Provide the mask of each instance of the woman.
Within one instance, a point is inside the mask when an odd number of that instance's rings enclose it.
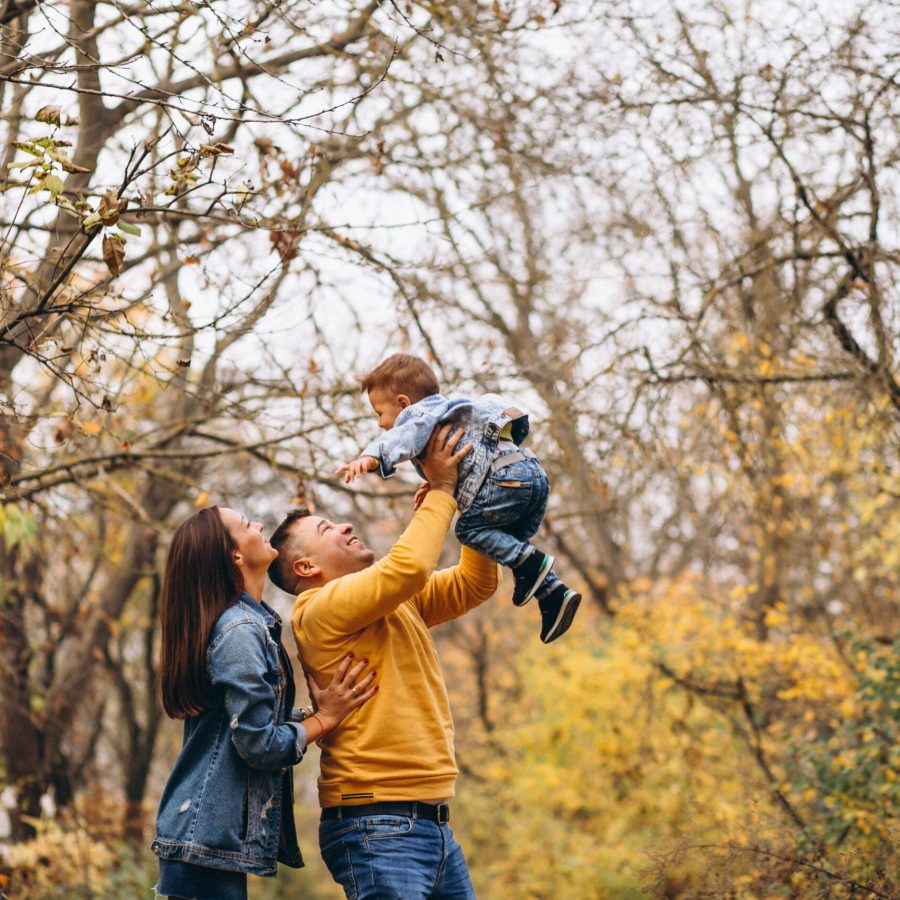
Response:
[[[159,894],[177,898],[244,900],[247,895],[247,873],[274,877],[277,861],[293,867],[302,867],[293,815],[292,766],[300,760],[309,742],[320,738],[375,694],[374,671],[355,684],[368,660],[352,665],[348,655],[324,691],[307,679],[316,710],[292,711],[295,690],[291,666],[280,640],[281,619],[261,600],[268,566],[278,554],[262,536],[262,526],[229,509],[213,507],[199,511],[176,530],[169,552],[161,597],[161,629],[160,684],[163,704],[168,716],[185,719],[183,745],[161,798],[153,850],[160,858]]]

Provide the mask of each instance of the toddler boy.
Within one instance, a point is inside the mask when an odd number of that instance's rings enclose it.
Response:
[[[399,463],[409,459],[422,475],[416,458],[423,452],[434,428],[447,422],[463,429],[472,449],[459,464],[456,498],[460,514],[455,531],[460,542],[512,569],[514,580],[513,604],[521,607],[537,594],[542,619],[541,640],[548,644],[569,630],[582,596],[565,585],[552,570],[554,557],[533,547],[528,540],[537,532],[546,509],[549,489],[547,476],[532,451],[519,448],[529,431],[528,416],[492,393],[475,398],[447,398],[441,395],[437,378],[428,363],[417,357],[400,353],[392,355],[359,380],[385,434],[369,444],[358,458],[338,469],[347,484],[366,472],[378,469],[383,479],[393,476]]]

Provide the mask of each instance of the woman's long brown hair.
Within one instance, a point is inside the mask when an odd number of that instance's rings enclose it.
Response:
[[[217,506],[198,511],[175,530],[168,554],[160,599],[161,646],[159,672],[160,693],[164,709],[170,717],[177,718],[199,714],[210,701],[210,686],[207,673],[206,650],[212,627],[223,611],[235,603],[243,590],[243,578],[232,556],[236,546],[221,519]]]

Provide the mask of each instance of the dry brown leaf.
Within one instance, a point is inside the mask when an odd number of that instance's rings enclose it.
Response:
[[[121,273],[125,256],[123,245],[115,236],[109,236],[104,237],[102,246],[103,254],[103,259],[106,264],[108,269],[113,276],[117,276]]]

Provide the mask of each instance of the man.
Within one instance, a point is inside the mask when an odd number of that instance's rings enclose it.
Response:
[[[497,564],[464,546],[458,566],[437,572],[433,571],[456,508],[457,465],[472,445],[456,450],[462,431],[450,436],[450,425],[434,431],[422,467],[428,482],[416,497],[416,511],[407,529],[384,558],[375,563],[373,553],[356,537],[350,524],[339,524],[299,511],[288,516],[270,540],[279,555],[270,568],[271,579],[281,588],[298,595],[291,618],[303,668],[324,684],[348,652],[366,660],[378,674],[379,696],[353,714],[321,741],[320,803],[323,808],[319,837],[323,860],[348,897],[411,900],[430,898],[471,898],[475,897],[461,849],[450,832],[448,801],[454,794],[457,773],[449,702],[429,628],[467,613],[493,595],[498,583]]]

